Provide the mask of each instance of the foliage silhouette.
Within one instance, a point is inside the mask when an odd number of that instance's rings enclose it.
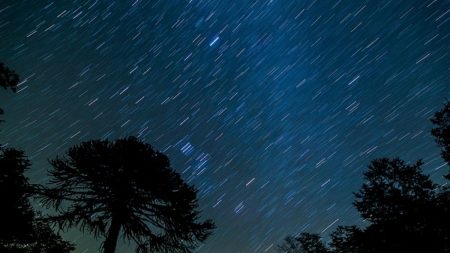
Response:
[[[384,158],[373,160],[364,174],[364,183],[359,191],[355,195],[354,205],[364,219],[370,222],[368,226],[362,229],[355,226],[339,227],[331,234],[331,241],[328,248],[328,252],[345,253],[351,253],[362,252],[366,253],[379,252],[450,252],[450,191],[446,188],[442,189],[432,182],[427,175],[422,174],[422,160],[410,165],[397,158],[392,159]],[[302,247],[305,243],[295,242],[288,245],[285,241],[285,245],[291,246],[292,250],[284,252],[305,252]],[[315,249],[307,252],[322,252],[324,251]],[[320,238],[311,238],[311,241],[320,241]]]
[[[384,158],[373,160],[364,174],[364,183],[359,192],[355,193],[356,199],[354,205],[362,217],[374,223],[391,221],[401,219],[407,216],[415,216],[415,211],[423,209],[433,198],[433,191],[436,187],[429,178],[429,177],[423,174],[421,169],[422,161],[417,161],[414,165],[409,165],[397,158],[393,159]]]
[[[18,83],[19,83],[19,76],[12,70],[7,67],[6,67],[4,63],[0,63],[0,87],[2,87],[5,89],[10,89],[14,92],[16,92]]]
[[[22,151],[11,149],[4,149],[0,151],[0,192],[2,196],[2,215],[0,215],[1,223],[3,229],[0,230],[0,237],[3,240],[14,240],[17,238],[22,238],[31,234],[33,230],[32,223],[34,213],[28,200],[30,194],[32,189],[27,179],[24,175],[25,170],[29,169],[30,163],[25,157]]]
[[[24,176],[24,172],[29,169],[30,163],[22,151],[14,149],[0,149],[0,193],[2,201],[2,215],[0,215],[0,252],[21,253],[64,253],[69,252],[74,249],[70,243],[66,242],[57,234],[56,235],[47,223],[38,219],[37,215],[32,208],[28,198],[29,198],[35,189],[29,184],[28,179]]]
[[[50,172],[50,186],[41,190],[43,203],[54,207],[58,214],[48,218],[63,228],[78,226],[84,231],[90,232],[97,236],[104,236],[103,252],[110,253],[115,251],[117,241],[121,234],[126,241],[133,241],[137,244],[136,252],[190,252],[201,242],[208,238],[215,226],[210,220],[199,222],[199,213],[195,188],[186,184],[176,172],[171,168],[168,157],[154,149],[149,145],[133,137],[112,141],[98,140],[84,142],[67,150],[65,157],[58,157],[50,162],[53,168]]]
[[[281,252],[316,252],[357,253],[362,252],[366,253],[377,252],[450,252],[450,244],[449,199],[450,193],[446,191],[437,192],[438,187],[421,171],[422,161],[413,164],[409,164],[397,158],[391,159],[384,158],[373,160],[364,174],[364,183],[359,191],[355,195],[356,199],[354,205],[364,219],[371,223],[363,229],[354,226],[338,227],[331,235],[331,241],[328,248],[322,244],[317,247],[312,247],[314,242],[320,242],[320,237],[309,236],[302,242],[298,240],[289,244],[285,242],[282,246],[290,246],[290,251]]]
[[[20,80],[18,74],[17,74],[12,70],[7,67],[6,67],[4,63],[0,63],[0,87],[2,87],[5,89],[10,89],[14,92],[16,92],[19,81]],[[0,108],[0,115],[4,114],[4,110]]]
[[[432,134],[435,138],[436,143],[441,147],[441,155],[444,160],[450,165],[450,102],[449,100],[440,111],[436,112],[432,118],[431,117],[431,122],[436,126],[432,130]],[[450,180],[450,171],[445,177]]]
[[[296,238],[292,236],[287,236],[283,241],[282,243],[277,246],[278,250],[279,253],[300,253],[301,247],[299,240]]]
[[[439,186],[433,183],[427,175],[423,174],[421,167],[424,163],[420,160],[411,165],[397,158],[391,159],[387,158],[373,159],[364,175],[364,183],[359,191],[355,193],[354,205],[364,219],[371,223],[363,229],[356,226],[339,226],[331,235],[328,251],[339,253],[406,252],[450,252],[450,186]],[[441,110],[435,113],[431,120],[435,127],[430,132],[441,149],[441,157],[450,165],[450,100]],[[290,237],[281,245],[292,250],[287,252],[301,252],[294,249],[301,249],[301,244]],[[450,180],[450,172],[443,177]]]
[[[283,253],[327,253],[329,252],[326,246],[322,241],[319,235],[317,234],[306,233],[302,233],[297,237],[289,236],[285,238],[283,243],[278,246],[278,252]]]
[[[362,245],[363,239],[363,231],[355,226],[338,226],[335,231],[330,234],[331,240],[330,246],[331,248],[331,252],[342,253],[354,253],[363,252],[364,245]]]
[[[442,218],[442,213],[437,204],[435,191],[438,187],[428,177],[422,173],[421,167],[423,163],[419,161],[414,164],[410,165],[399,159],[388,159],[384,158],[372,161],[368,171],[364,173],[365,182],[359,192],[355,194],[356,198],[355,205],[362,217],[373,223],[364,230],[364,244],[375,252],[396,251],[420,251],[445,252],[450,249],[445,245],[448,229],[441,226]]]
[[[431,132],[435,138],[435,142],[440,146],[441,150],[441,156],[448,166],[450,163],[450,101],[446,102],[441,110],[435,113],[431,119],[431,122],[435,125]],[[450,228],[450,190],[449,186],[443,186],[440,191],[436,193],[436,208],[439,212],[439,216],[436,216],[435,222],[437,225],[438,231],[441,236],[447,238],[442,243],[447,250],[447,252],[450,252]],[[448,180],[450,180],[450,170],[444,177]]]

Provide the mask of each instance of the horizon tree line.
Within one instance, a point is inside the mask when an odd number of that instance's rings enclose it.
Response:
[[[114,140],[93,140],[83,142],[70,148],[62,155],[49,160],[48,182],[42,185],[30,184],[24,173],[30,169],[31,164],[22,150],[0,146],[0,193],[4,203],[3,214],[0,218],[0,252],[23,253],[69,253],[75,249],[75,245],[63,239],[58,231],[73,228],[92,234],[97,238],[103,238],[101,249],[103,253],[113,253],[117,251],[117,243],[122,240],[133,243],[137,253],[163,252],[172,253],[191,253],[213,233],[215,226],[212,220],[201,221],[196,188],[187,184],[171,166],[169,157],[134,136]],[[422,170],[422,159],[410,164],[395,157],[374,159],[363,174],[364,182],[359,191],[355,193],[354,207],[369,224],[365,227],[351,226],[339,226],[331,233],[329,242],[325,243],[319,234],[303,232],[296,236],[289,236],[277,246],[280,253],[335,253],[410,252],[450,252],[450,187],[436,185]],[[430,119],[434,126],[431,133],[441,150],[441,157],[450,164],[450,101]],[[15,92],[20,80],[16,73],[0,62],[0,86]],[[33,198],[53,212],[44,214],[36,211],[31,202]],[[443,177],[450,181],[450,171]]]
[[[0,196],[3,200],[0,222],[0,252],[17,253],[69,253],[75,249],[74,245],[64,239],[50,227],[54,225],[60,230],[71,228],[78,228],[83,232],[91,233],[97,238],[104,238],[101,247],[103,253],[116,253],[118,240],[132,242],[139,253],[161,252],[168,253],[190,253],[210,236],[215,228],[212,220],[201,221],[196,188],[187,184],[176,171],[172,168],[168,157],[135,137],[128,137],[113,141],[103,140],[86,141],[72,147],[63,155],[49,161],[51,167],[48,172],[49,180],[45,185],[30,184],[24,173],[32,166],[22,150],[0,146]],[[15,91],[19,82],[19,75],[0,63],[0,86]],[[31,204],[30,198],[38,199],[45,207],[51,207],[55,212],[43,215],[35,211]]]
[[[364,227],[359,227],[355,225],[345,226],[338,226],[330,235],[328,244],[319,234],[303,232],[296,236],[287,236],[278,246],[278,252],[283,253],[362,253],[389,252],[450,252],[450,189],[448,185],[450,178],[450,170],[444,176],[446,181],[444,185],[438,185],[422,172],[423,161],[419,160],[410,164],[396,157],[394,158],[381,158],[372,160],[363,175],[364,182],[359,191],[354,193],[355,198],[353,205],[359,213],[370,224]],[[436,112],[430,120],[434,127],[430,132],[440,149],[442,158],[446,164],[450,164],[450,101],[448,101],[440,111]]]

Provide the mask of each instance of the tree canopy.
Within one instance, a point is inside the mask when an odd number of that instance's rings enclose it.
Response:
[[[423,163],[420,160],[410,165],[399,158],[383,158],[372,160],[364,174],[364,182],[361,188],[355,195],[354,206],[364,219],[371,223],[362,229],[355,226],[340,226],[332,233],[329,245],[321,244],[319,235],[304,237],[302,241],[298,239],[289,244],[283,243],[281,248],[290,245],[290,251],[280,251],[285,253],[310,252],[363,253],[380,252],[450,252],[449,199],[450,193],[446,191],[436,191],[440,188],[431,181],[427,175],[423,174],[421,167]],[[313,248],[312,245],[319,245]]]
[[[2,87],[5,89],[10,89],[14,92],[16,92],[18,83],[19,83],[19,76],[15,71],[8,68],[4,63],[0,63],[0,87]]]
[[[68,253],[74,249],[73,245],[65,241],[57,234],[52,230],[48,223],[40,219],[38,214],[34,211],[30,203],[29,198],[34,192],[33,186],[29,184],[28,179],[24,176],[24,172],[29,169],[30,163],[22,151],[14,149],[0,149],[0,196],[2,200],[2,215],[0,215],[0,252],[19,253]]]
[[[398,158],[391,159],[385,158],[373,160],[364,174],[364,183],[359,191],[355,195],[356,199],[354,204],[362,217],[374,223],[381,222],[386,222],[399,219],[406,216],[413,216],[417,214],[412,212],[414,212],[429,204],[433,199],[433,191],[436,186],[428,177],[422,173],[421,167],[424,162],[418,161],[411,165],[406,163]]]
[[[285,238],[282,244],[278,245],[278,252],[283,253],[327,253],[329,252],[326,246],[322,241],[319,235],[317,234],[306,233],[302,233],[296,237],[289,236]]]
[[[431,117],[431,122],[435,125],[431,132],[435,139],[436,143],[440,146],[441,150],[441,155],[444,160],[450,165],[450,100],[443,107],[440,111],[436,112],[432,118]],[[450,171],[445,177],[450,180]]]
[[[18,83],[19,84],[20,79],[18,74],[17,74],[12,70],[8,68],[5,64],[0,62],[0,87],[2,87],[5,89],[10,89],[14,92],[16,92]],[[0,115],[4,114],[4,112],[2,108],[0,108]]]
[[[327,248],[331,252],[341,253],[402,252],[450,252],[450,188],[446,186],[440,186],[432,182],[429,177],[422,172],[422,160],[410,164],[398,158],[380,158],[372,161],[364,173],[364,182],[359,191],[355,193],[354,206],[363,218],[370,222],[368,226],[361,228],[354,226],[339,226],[331,235],[331,240]],[[431,119],[434,126],[431,132],[440,148],[442,159],[449,163],[450,159],[450,102],[447,102],[441,110],[435,113]],[[280,249],[290,249],[289,253],[304,252],[303,248],[306,244],[300,242],[299,238],[295,239],[289,237],[280,245]],[[445,175],[445,179],[450,179],[450,171]],[[312,238],[317,242],[320,238]],[[321,250],[311,251],[312,252],[321,252]]]
[[[42,197],[43,203],[54,207],[58,214],[49,218],[63,228],[77,226],[86,231],[105,237],[103,245],[103,252],[108,253],[115,251],[117,241],[120,236],[137,244],[137,252],[191,252],[199,243],[204,241],[212,232],[214,225],[211,220],[200,222],[200,213],[195,188],[186,184],[178,173],[171,168],[169,160],[167,156],[155,150],[148,144],[142,142],[134,137],[130,137],[113,141],[99,140],[84,142],[69,149],[64,156],[51,160],[50,181],[49,187],[42,190]]]

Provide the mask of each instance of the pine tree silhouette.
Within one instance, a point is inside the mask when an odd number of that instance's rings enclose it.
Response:
[[[19,253],[67,253],[74,249],[72,245],[64,240],[52,230],[50,226],[44,221],[40,220],[38,216],[32,208],[29,198],[34,192],[34,187],[29,184],[28,179],[24,176],[24,172],[29,169],[30,163],[22,151],[14,149],[0,149],[0,196],[2,200],[2,215],[0,215],[0,252]]]
[[[434,124],[435,128],[433,128],[431,133],[435,138],[436,143],[440,146],[441,150],[441,155],[444,160],[450,165],[450,100],[443,107],[440,111],[436,112],[432,118],[431,117],[431,122]],[[450,171],[445,175],[446,179],[450,180]]]
[[[319,235],[317,234],[306,233],[302,233],[297,237],[289,236],[285,238],[282,244],[278,245],[278,252],[281,253],[328,253],[329,251],[326,246],[322,241]]]
[[[18,74],[17,74],[12,70],[7,67],[6,67],[4,63],[0,63],[0,87],[2,87],[5,89],[10,89],[14,92],[16,92],[19,81],[20,80]],[[0,108],[0,115],[4,114],[4,110]]]
[[[106,140],[95,140],[82,143],[69,149],[64,157],[59,157],[50,161],[53,168],[50,172],[50,185],[41,191],[43,203],[54,207],[59,214],[49,218],[62,228],[78,226],[83,230],[105,237],[102,247],[104,253],[110,253],[115,252],[117,242],[120,236],[129,241],[133,241],[137,245],[136,252],[191,252],[201,242],[208,238],[214,227],[212,221],[199,222],[199,214],[195,188],[186,184],[176,172],[171,168],[168,157],[134,137],[130,137],[111,142]]]
[[[19,76],[12,70],[7,67],[6,67],[4,63],[0,63],[0,87],[2,87],[5,89],[10,89],[14,92],[16,92],[18,83],[19,83]]]
[[[438,187],[422,171],[421,167],[423,163],[419,161],[413,164],[409,164],[397,158],[391,159],[383,158],[372,161],[364,175],[364,183],[359,192],[355,193],[356,199],[354,204],[361,216],[372,223],[364,229],[361,245],[368,251],[373,252],[393,252],[397,251],[410,252],[419,250],[421,252],[444,252],[441,242],[445,239],[440,237],[435,219],[439,214],[436,203],[434,190]]]
[[[364,248],[363,242],[364,235],[362,230],[356,226],[338,226],[335,231],[332,232],[330,236],[331,238],[330,246],[332,250],[330,252],[341,253],[352,253],[367,252],[371,252],[366,248],[368,247]]]

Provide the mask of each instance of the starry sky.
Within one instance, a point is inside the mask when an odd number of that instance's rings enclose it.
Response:
[[[66,0],[62,1],[2,0],[0,4],[0,60],[19,73],[22,79],[17,93],[0,92],[0,105],[6,112],[0,134],[0,143],[24,149],[33,163],[29,176],[34,183],[46,182],[47,159],[63,153],[68,147],[86,140],[102,138],[114,139],[134,134],[170,156],[173,166],[186,180],[198,188],[203,217],[213,219],[218,227],[213,237],[198,249],[199,253],[274,252],[275,246],[285,235],[308,231],[326,235],[339,225],[365,224],[351,205],[354,193],[360,186],[362,173],[370,160],[382,156],[398,156],[408,161],[424,158],[424,171],[438,181],[447,169],[431,136],[429,118],[450,96],[450,0],[444,0],[189,0]],[[64,236],[78,245],[77,252],[98,252],[98,241],[71,229]],[[127,244],[121,244],[117,252],[134,252]]]

